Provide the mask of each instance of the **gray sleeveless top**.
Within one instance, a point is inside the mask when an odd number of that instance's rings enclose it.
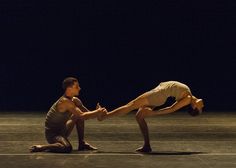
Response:
[[[161,82],[157,88],[161,89],[163,92],[163,96],[167,97],[166,98],[170,97],[174,97],[177,100],[179,100],[183,97],[181,97],[185,91],[186,92],[187,92],[191,94],[191,92],[188,86],[182,83],[175,81],[169,81],[165,82]]]
[[[182,83],[175,81],[169,81],[165,82],[161,82],[157,87],[146,93],[146,97],[148,101],[151,106],[159,106],[163,105],[166,101],[168,97],[174,97],[177,101],[181,99],[182,99],[183,93],[187,92],[191,94],[191,92],[188,86]]]
[[[64,129],[65,129],[66,123],[70,118],[72,114],[68,111],[64,112],[58,112],[56,107],[60,99],[52,105],[46,116],[45,125],[45,129],[51,130],[55,130],[60,131]]]

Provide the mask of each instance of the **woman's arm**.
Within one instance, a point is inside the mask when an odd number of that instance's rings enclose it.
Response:
[[[161,110],[153,111],[149,109],[144,110],[143,112],[139,114],[139,117],[146,117],[159,115],[163,115],[167,114],[172,113],[180,109],[185,106],[189,105],[191,102],[192,97],[189,95],[179,101],[176,102],[172,105],[168,107],[160,109]]]

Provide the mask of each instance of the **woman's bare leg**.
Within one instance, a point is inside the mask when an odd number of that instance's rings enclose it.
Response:
[[[144,143],[143,147],[138,148],[136,151],[141,152],[151,152],[152,150],[150,145],[149,134],[148,127],[146,121],[145,122],[144,118],[140,118],[138,115],[138,114],[143,112],[141,111],[145,108],[140,108],[136,115],[136,119],[138,123],[142,134],[144,139]]]
[[[116,109],[115,109],[112,111],[108,113],[106,114],[108,115],[101,116],[97,119],[100,120],[101,120],[115,116],[119,116],[124,115],[132,111],[133,110],[137,109],[144,106],[148,106],[149,104],[149,103],[146,97],[147,94],[145,92],[144,94],[133,100],[127,104]]]

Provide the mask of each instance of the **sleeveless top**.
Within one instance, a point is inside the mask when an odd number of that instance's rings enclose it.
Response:
[[[187,93],[191,94],[191,92],[188,86],[182,83],[175,81],[169,81],[165,82],[162,82],[155,88],[148,92],[147,93],[147,98],[150,104],[150,105],[154,106],[158,106],[163,105],[166,101],[168,97],[174,97],[176,100],[177,101],[181,99],[182,99],[184,93],[189,92]]]
[[[170,97],[174,97],[177,101],[181,99],[182,99],[183,93],[186,92],[190,93],[191,94],[190,88],[186,85],[182,83],[175,81],[169,81],[165,82],[161,82],[157,88],[163,90],[163,96],[167,97],[166,98]]]
[[[65,129],[66,125],[66,123],[70,118],[72,114],[68,111],[62,112],[57,111],[57,108],[56,107],[58,103],[60,100],[60,99],[54,103],[49,110],[46,116],[45,125],[45,129],[50,130],[60,131],[64,129]]]

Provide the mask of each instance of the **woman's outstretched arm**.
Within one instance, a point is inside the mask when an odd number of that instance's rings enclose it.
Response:
[[[144,110],[142,113],[140,113],[138,117],[144,118],[145,117],[160,115],[164,115],[167,114],[172,113],[180,109],[185,106],[189,105],[191,103],[192,97],[193,96],[189,95],[179,101],[176,102],[172,105],[168,107],[164,108],[154,111],[153,111],[149,109]]]

